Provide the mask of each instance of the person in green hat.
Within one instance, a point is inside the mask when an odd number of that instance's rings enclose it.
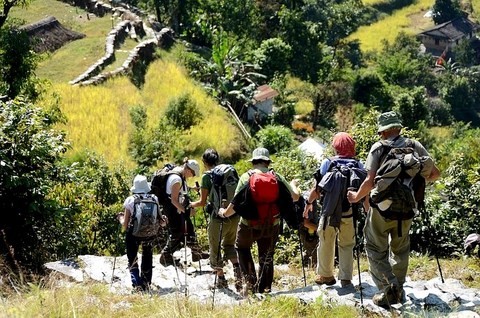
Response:
[[[372,299],[375,304],[382,307],[390,307],[390,305],[402,302],[404,298],[403,284],[404,284],[408,267],[410,248],[410,239],[408,234],[412,223],[412,218],[400,221],[384,217],[379,207],[373,204],[366,210],[367,214],[364,230],[366,251],[369,262],[369,271],[379,291]],[[357,191],[348,191],[347,196],[350,203],[355,203],[367,196],[376,185],[375,180],[377,176],[377,171],[383,162],[385,147],[392,148],[399,148],[412,147],[419,156],[429,156],[428,152],[420,142],[403,137],[400,133],[403,126],[397,114],[393,110],[381,114],[378,118],[378,134],[381,139],[372,146],[368,154],[365,165],[368,175]],[[430,172],[425,178],[426,181],[434,181],[441,175],[439,170],[433,163]]]

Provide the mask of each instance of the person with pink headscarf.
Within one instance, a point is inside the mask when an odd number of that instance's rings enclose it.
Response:
[[[316,181],[315,185],[311,190],[305,206],[304,215],[305,219],[311,210],[315,200],[323,197],[322,209],[317,230],[319,241],[317,248],[317,262],[315,282],[319,284],[333,285],[337,282],[334,275],[335,243],[338,242],[338,254],[339,264],[338,279],[340,280],[342,288],[352,286],[353,262],[353,249],[355,245],[355,234],[353,218],[353,212],[351,206],[346,199],[346,192],[335,189],[330,192],[325,191],[324,186],[325,179],[335,166],[350,166],[363,170],[363,166],[359,161],[355,159],[355,142],[351,136],[345,132],[339,132],[333,137],[332,146],[335,152],[335,156],[323,160],[315,176]],[[334,205],[338,213],[328,216],[325,211]],[[341,202],[345,201],[347,205],[335,203],[331,201]],[[332,199],[333,195],[337,198]]]

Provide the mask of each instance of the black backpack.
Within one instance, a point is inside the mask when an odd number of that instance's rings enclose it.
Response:
[[[224,164],[220,164],[213,168],[209,173],[212,183],[212,187],[210,190],[211,195],[209,203],[206,210],[209,214],[214,213],[216,215],[221,207],[225,208],[232,200],[234,196],[235,192],[239,179],[238,173],[232,165]]]
[[[140,238],[146,238],[153,237],[157,235],[160,227],[161,214],[157,203],[151,194],[147,194],[144,196],[136,194],[134,197],[134,207],[130,222],[130,226],[133,236]]]
[[[165,206],[170,199],[166,192],[166,186],[168,178],[171,174],[178,174],[180,177],[180,173],[172,171],[176,166],[173,164],[168,163],[161,169],[156,171],[153,175],[151,182],[151,193],[155,194],[157,197],[160,205]]]

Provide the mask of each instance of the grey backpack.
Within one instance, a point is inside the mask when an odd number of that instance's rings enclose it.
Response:
[[[132,235],[139,238],[146,238],[153,237],[157,235],[159,230],[160,224],[161,215],[159,211],[158,205],[156,201],[151,194],[142,195],[134,195],[134,210],[132,215],[131,222]]]

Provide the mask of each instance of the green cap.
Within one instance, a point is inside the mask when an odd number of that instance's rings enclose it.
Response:
[[[401,121],[398,117],[396,113],[393,111],[389,111],[391,112],[386,112],[381,114],[378,118],[378,132],[382,132],[388,129],[396,127],[401,128],[403,127]]]

